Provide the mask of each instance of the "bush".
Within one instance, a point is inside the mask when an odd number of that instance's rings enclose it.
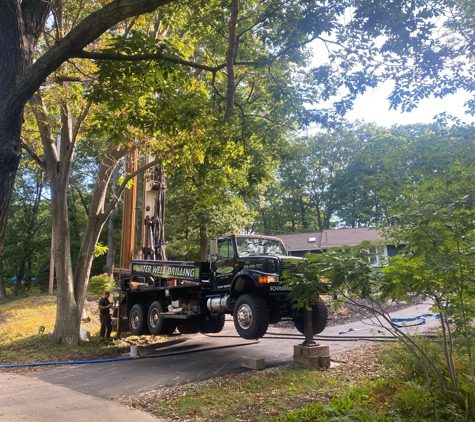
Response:
[[[431,381],[437,383],[437,375],[429,365],[427,365],[427,361],[419,355],[415,355],[405,344],[399,342],[392,345],[386,349],[384,354],[381,355],[381,359],[386,368],[398,377],[401,381],[414,381],[418,383],[426,383],[426,378],[423,367],[427,367]],[[439,371],[444,372],[444,352],[443,345],[437,339],[433,339],[421,337],[417,338],[413,336],[413,339],[436,366]]]
[[[442,388],[436,372],[428,363],[428,359],[435,365],[438,371],[449,381],[447,366],[442,341],[437,338],[429,339],[421,337],[414,339],[426,355],[427,359],[413,353],[403,343],[398,343],[386,348],[381,357],[382,362],[388,371],[396,378],[401,381],[404,387],[393,393],[395,407],[399,409],[399,413],[406,418],[412,418],[416,420],[429,419],[433,411],[432,401],[436,401],[438,410],[439,420],[444,421],[459,420],[475,420],[474,388],[471,381],[470,368],[463,355],[459,353],[460,347],[455,343],[454,361],[456,372],[457,391],[452,392],[452,397]],[[430,384],[433,390],[434,400],[431,396],[423,366],[426,366]]]
[[[117,287],[113,278],[104,273],[104,274],[99,275],[91,277],[90,281],[88,285],[88,293],[97,298],[101,297],[105,291],[112,291]]]
[[[322,422],[326,421],[341,422],[345,421],[352,422],[388,422],[403,421],[400,417],[393,413],[387,416],[386,412],[368,408],[369,403],[367,401],[371,392],[370,388],[372,384],[368,383],[364,389],[357,388],[340,398],[331,400],[328,404],[318,403],[311,404],[299,410],[285,414],[282,414],[278,420],[281,422]],[[275,422],[277,419],[271,419],[270,422]]]

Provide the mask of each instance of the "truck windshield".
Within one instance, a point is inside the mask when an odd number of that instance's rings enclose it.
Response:
[[[261,255],[287,255],[285,248],[282,242],[278,240],[274,239],[251,237],[243,237],[241,236],[236,238],[237,245],[237,249],[240,256]]]

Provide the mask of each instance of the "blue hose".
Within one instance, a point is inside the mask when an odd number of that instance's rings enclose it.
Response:
[[[31,363],[21,364],[8,364],[0,365],[0,369],[24,367],[42,366],[53,365],[77,364],[101,363],[118,361],[131,360],[135,357],[120,357],[118,358],[112,358],[96,360],[71,361],[44,362]]]
[[[427,318],[428,317],[433,317],[437,319],[441,317],[440,316],[439,314],[435,314],[429,313],[427,314],[422,314],[422,315],[410,318],[392,318],[392,321],[395,322],[408,322],[415,321]]]

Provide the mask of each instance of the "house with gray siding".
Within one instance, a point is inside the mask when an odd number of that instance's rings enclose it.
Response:
[[[308,252],[318,253],[332,247],[351,246],[355,246],[364,241],[369,241],[376,242],[382,240],[381,231],[376,229],[366,228],[341,228],[339,229],[328,229],[321,232],[308,233],[286,234],[277,235],[287,246],[292,256],[303,256]],[[374,265],[379,267],[379,261],[389,256],[394,256],[401,250],[404,245],[399,245],[383,244],[378,249],[375,259]]]

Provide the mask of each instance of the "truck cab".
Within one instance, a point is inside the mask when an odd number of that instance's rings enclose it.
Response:
[[[285,292],[279,284],[282,276],[282,271],[293,262],[302,258],[289,257],[284,245],[279,238],[267,236],[233,234],[224,236],[211,240],[210,255],[212,277],[213,281],[211,288],[215,291],[230,290],[232,299],[243,292],[258,292],[262,294]]]
[[[292,319],[299,331],[303,331],[303,318],[300,312],[294,311],[288,298],[289,289],[281,285],[284,270],[298,263],[302,258],[289,256],[284,244],[279,238],[269,236],[232,234],[210,240],[210,267],[212,290],[216,294],[227,292],[224,300],[219,301],[226,303],[228,309],[233,313],[236,330],[243,338],[257,338],[264,335],[269,323],[277,323],[283,318]],[[321,302],[314,308],[314,317],[315,331],[321,332],[327,323],[327,312],[325,304]]]

